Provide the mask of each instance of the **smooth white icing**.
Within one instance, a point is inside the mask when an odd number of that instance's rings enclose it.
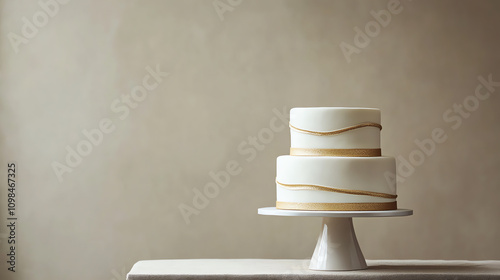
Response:
[[[307,130],[323,132],[331,131],[344,128],[366,122],[371,122],[380,124],[380,110],[373,108],[328,107],[316,107],[314,108],[293,108],[290,112],[290,124],[295,127]],[[334,149],[352,149],[356,148],[375,149],[380,148],[380,129],[376,127],[364,127],[336,135],[326,136],[309,135],[295,130],[291,128],[291,148],[311,148]]]
[[[392,157],[326,157],[304,156],[281,156],[277,158],[277,175],[276,180],[281,183],[288,184],[304,184],[346,189],[355,190],[360,190],[385,193],[390,194],[396,194],[396,188],[394,180],[386,180],[386,174],[395,174],[395,159]],[[277,183],[277,201],[286,202],[341,203],[365,203],[388,202],[396,201],[396,199],[392,199],[362,195],[358,195],[338,193],[314,190],[291,190],[283,187]]]

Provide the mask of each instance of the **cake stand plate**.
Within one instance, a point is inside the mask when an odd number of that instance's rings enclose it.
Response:
[[[276,207],[258,208],[258,214],[262,215],[281,216],[296,216],[323,217],[322,227],[310,264],[309,268],[313,270],[359,270],[367,268],[366,262],[358,243],[353,226],[352,217],[381,217],[408,216],[413,214],[413,210],[403,209],[380,211],[316,211],[286,210],[276,209]]]

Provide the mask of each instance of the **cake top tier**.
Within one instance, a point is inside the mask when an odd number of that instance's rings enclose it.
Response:
[[[380,119],[380,110],[373,108],[341,107],[311,107],[309,108],[293,108],[290,112],[291,150],[292,155],[297,152],[295,155],[328,155],[351,156],[380,156],[380,132],[381,128]],[[310,149],[323,150],[318,152],[324,154],[308,154]],[[328,153],[328,150],[345,150],[337,154],[333,153]]]

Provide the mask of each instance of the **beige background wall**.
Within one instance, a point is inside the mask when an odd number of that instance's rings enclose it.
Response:
[[[500,165],[500,85],[476,104],[474,95],[480,76],[500,81],[499,1],[402,1],[399,14],[392,14],[390,22],[364,44],[347,60],[340,47],[341,42],[355,46],[355,26],[364,29],[374,18],[370,11],[387,10],[388,1],[215,1],[219,8],[230,7],[219,16],[212,1],[74,1],[59,5],[59,10],[18,46],[11,44],[13,34],[22,37],[23,17],[31,21],[42,10],[37,1],[1,1],[0,20],[0,100],[1,216],[1,279],[123,279],[134,262],[143,259],[176,258],[310,258],[321,219],[257,216],[257,207],[272,206],[275,199],[275,158],[289,151],[289,131],[274,121],[274,131],[268,129],[277,112],[300,106],[356,106],[377,107],[382,110],[382,153],[398,157],[398,163],[418,155],[416,141],[431,137],[434,128],[441,128],[447,137],[398,187],[400,207],[415,209],[414,217],[355,219],[359,241],[367,259],[500,259],[499,225]],[[231,160],[239,164],[240,174],[230,177],[230,183],[186,224],[179,210],[179,204],[192,205],[194,191],[213,181],[208,173],[222,171]],[[17,162],[17,273],[7,272],[6,163]],[[53,168],[54,161],[65,165],[66,148],[75,149],[85,138],[83,131],[97,129],[103,120],[114,130],[104,134],[101,142],[59,181]],[[167,76],[126,114],[121,95],[129,95],[157,65]],[[268,142],[255,151],[255,159],[250,154],[249,137],[259,136]],[[475,110],[461,117],[452,111],[454,104],[464,104]],[[484,86],[478,93],[488,94]],[[445,112],[452,121],[442,119]]]

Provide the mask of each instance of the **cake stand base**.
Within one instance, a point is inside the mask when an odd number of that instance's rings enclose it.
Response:
[[[311,259],[309,268],[313,270],[359,270],[367,268],[366,262],[358,243],[353,226],[352,218],[336,218],[324,217],[321,231],[319,235],[315,250]]]
[[[292,210],[281,210],[274,207],[258,208],[258,213],[262,215],[285,216],[304,216],[323,217],[322,227],[318,239],[309,267],[312,270],[333,270],[337,271],[346,270],[359,270],[367,268],[366,262],[358,243],[355,233],[353,225],[352,217],[377,217],[406,216],[414,214],[412,210],[404,209],[380,211],[314,211]]]

